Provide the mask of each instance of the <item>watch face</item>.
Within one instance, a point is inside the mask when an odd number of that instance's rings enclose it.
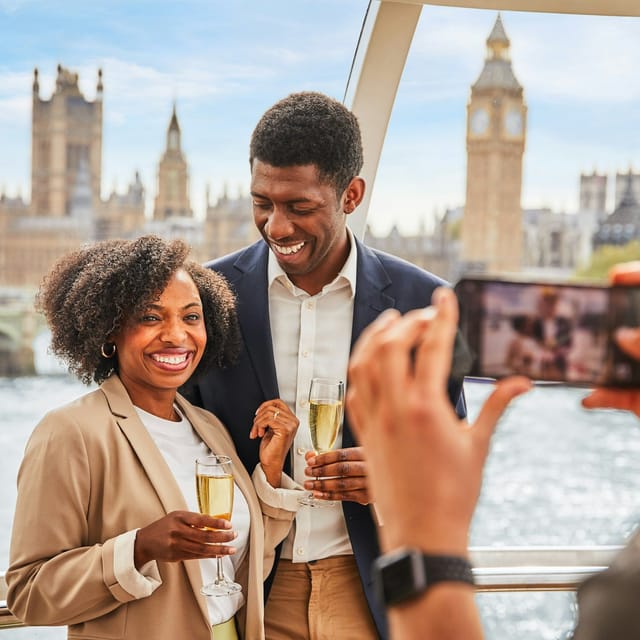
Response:
[[[376,570],[374,576],[377,592],[381,602],[390,605],[415,597],[424,591],[427,585],[427,578],[422,556],[419,552],[406,550],[399,550],[380,557],[376,562]]]
[[[520,111],[516,109],[512,109],[507,113],[505,121],[505,127],[508,134],[514,136],[519,136],[522,132],[522,116]]]
[[[489,115],[486,109],[482,108],[476,108],[472,113],[470,119],[470,125],[471,131],[475,134],[482,134],[486,132],[488,128],[489,124]]]

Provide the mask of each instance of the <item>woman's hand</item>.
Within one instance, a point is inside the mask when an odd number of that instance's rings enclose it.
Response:
[[[280,486],[282,470],[299,424],[299,420],[284,401],[277,398],[262,403],[257,409],[250,434],[251,439],[258,437],[262,438],[260,445],[260,462],[266,477],[270,484],[276,488]]]
[[[191,559],[198,559],[235,554],[236,548],[226,544],[236,538],[237,534],[232,530],[230,521],[188,511],[174,511],[137,531],[134,549],[134,562],[137,569],[152,560],[167,562],[174,562]]]

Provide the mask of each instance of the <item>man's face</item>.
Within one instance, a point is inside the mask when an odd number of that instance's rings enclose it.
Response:
[[[254,221],[259,231],[274,253],[281,267],[295,284],[312,295],[320,291],[322,287],[332,281],[343,266],[349,251],[349,245],[346,227],[345,201],[349,188],[338,198],[333,186],[319,181],[316,165],[307,165],[287,167],[275,167],[254,159],[252,168],[251,187]]]
[[[540,312],[543,318],[553,318],[556,312],[557,302],[558,301],[557,296],[551,294],[547,294],[542,297],[539,304]]]

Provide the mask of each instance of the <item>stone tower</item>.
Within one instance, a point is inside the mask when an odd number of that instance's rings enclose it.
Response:
[[[188,190],[188,170],[187,163],[181,148],[181,132],[176,113],[176,108],[174,103],[171,119],[167,130],[166,147],[159,164],[158,171],[158,184],[154,207],[153,220],[162,221],[175,217],[192,217],[192,212],[189,201]]]
[[[523,251],[521,196],[523,155],[525,146],[527,109],[524,102],[523,90],[513,73],[509,53],[510,43],[499,14],[487,42],[487,55],[483,69],[472,88],[467,110],[467,176],[465,209],[462,224],[462,270],[497,273],[518,272],[521,268]]]
[[[34,77],[32,97],[32,136],[31,213],[37,216],[65,217],[71,214],[72,194],[78,178],[77,174],[82,165],[89,172],[93,210],[97,210],[100,203],[102,152],[102,99],[103,95],[102,70],[98,70],[98,76],[95,101],[91,102],[85,99],[78,87],[78,75],[58,65],[55,91],[49,100],[40,99],[38,69],[34,69]]]
[[[580,184],[579,205],[580,211],[592,211],[596,213],[600,216],[603,216],[606,210],[607,188],[607,178],[606,174],[599,174],[594,170],[592,174],[580,174]]]

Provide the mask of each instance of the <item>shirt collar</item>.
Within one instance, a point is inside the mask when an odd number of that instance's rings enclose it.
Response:
[[[344,265],[332,283],[330,283],[323,288],[323,292],[344,279],[350,288],[350,297],[353,298],[355,294],[357,273],[357,250],[355,240],[351,230],[347,225],[346,229],[350,245],[350,250]],[[299,295],[303,291],[292,283],[288,276],[278,263],[272,250],[269,247],[268,266],[268,288],[271,289],[276,280],[280,282],[294,295]]]

